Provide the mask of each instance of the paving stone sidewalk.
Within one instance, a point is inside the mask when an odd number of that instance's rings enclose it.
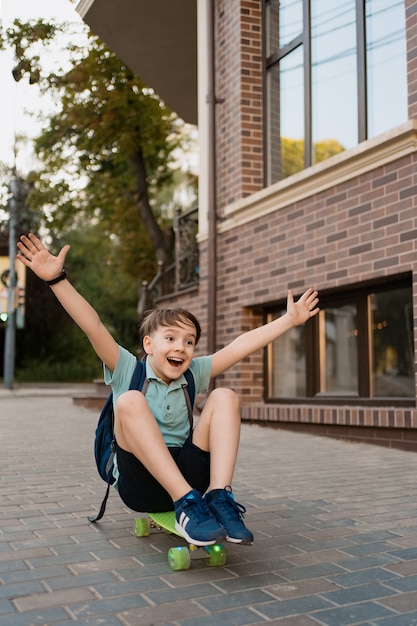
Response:
[[[417,457],[415,453],[329,439],[244,424],[234,487],[235,497],[247,507],[246,523],[256,536],[254,546],[227,545],[228,562],[224,567],[210,568],[201,560],[193,561],[190,571],[172,572],[167,565],[167,549],[179,541],[163,533],[137,539],[131,531],[133,515],[112,492],[106,517],[99,525],[89,524],[86,517],[96,511],[106,488],[95,470],[92,448],[97,412],[73,405],[70,389],[29,389],[0,392],[0,625],[15,626],[76,624],[113,626],[166,625],[188,626],[270,624],[285,626],[410,626],[417,623]]]

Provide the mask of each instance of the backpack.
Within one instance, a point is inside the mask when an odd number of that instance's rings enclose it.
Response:
[[[107,489],[98,514],[87,518],[92,524],[98,521],[103,517],[111,485],[116,481],[113,475],[113,465],[115,453],[114,419],[113,400],[113,393],[110,393],[104,405],[99,418],[95,434],[94,445],[94,453],[96,465],[101,478],[107,483]],[[194,378],[189,368],[184,374],[188,385],[183,385],[183,391],[185,396],[190,424],[191,431],[193,427],[193,407],[195,399],[195,387]],[[145,394],[148,384],[146,377],[146,367],[145,362],[138,360],[130,383],[129,390],[136,389]]]

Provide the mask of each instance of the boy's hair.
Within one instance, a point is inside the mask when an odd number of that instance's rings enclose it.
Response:
[[[174,326],[180,323],[191,325],[195,327],[196,335],[196,346],[201,336],[201,327],[197,318],[189,311],[183,308],[177,307],[179,308],[157,308],[147,313],[142,322],[140,328],[140,335],[142,339],[146,336],[151,334],[156,331],[159,326]]]

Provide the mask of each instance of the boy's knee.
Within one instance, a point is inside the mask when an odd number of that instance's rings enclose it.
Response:
[[[115,413],[118,419],[122,419],[132,414],[137,415],[141,408],[145,406],[146,402],[145,398],[142,393],[136,390],[130,390],[121,394],[118,398],[116,402],[115,409]]]
[[[222,406],[238,410],[240,407],[240,401],[238,396],[232,389],[219,387],[215,389],[210,393],[209,397],[210,401],[214,403],[218,406]]]

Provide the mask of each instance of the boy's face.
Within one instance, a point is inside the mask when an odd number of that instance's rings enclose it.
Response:
[[[150,364],[155,374],[168,384],[171,380],[175,380],[188,369],[194,354],[196,339],[196,330],[194,325],[180,322],[172,326],[159,326],[156,331],[151,334],[144,337],[143,344],[144,349],[149,358]]]

